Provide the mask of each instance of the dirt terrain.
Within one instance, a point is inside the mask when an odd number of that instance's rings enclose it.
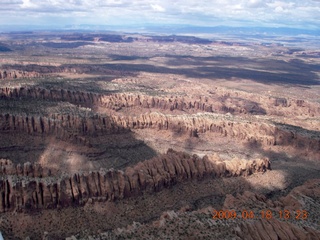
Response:
[[[320,229],[319,209],[320,205],[320,51],[315,45],[293,39],[261,39],[241,40],[216,36],[209,39],[189,36],[160,36],[129,34],[36,32],[38,33],[1,33],[0,38],[0,117],[0,230],[6,239],[107,239],[319,239]]]

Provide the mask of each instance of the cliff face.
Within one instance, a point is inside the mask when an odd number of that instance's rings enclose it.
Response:
[[[82,117],[71,115],[50,114],[49,116],[14,116],[6,114],[0,115],[0,131],[23,131],[32,134],[53,134],[62,139],[72,139],[78,143],[90,144],[78,135],[114,133],[127,131],[131,129],[137,129],[150,128],[158,130],[169,130],[180,133],[185,133],[195,137],[202,133],[216,134],[253,143],[258,143],[264,146],[281,145],[289,146],[309,152],[316,152],[320,150],[319,135],[314,131],[309,131],[302,128],[264,122],[257,119],[250,121],[242,121],[241,118],[229,120],[220,115],[201,114],[188,116],[182,115],[166,115],[155,112],[144,114],[134,117],[124,115],[105,117],[99,115],[92,117]],[[39,88],[1,88],[0,93],[0,98],[7,99],[37,99],[55,101],[64,101],[88,107],[98,106],[104,109],[118,111],[124,108],[139,108],[175,111],[192,113],[197,112],[229,111],[234,112],[227,104],[229,97],[234,97],[229,92],[224,95],[224,105],[219,107],[208,98],[201,98],[192,101],[187,98],[175,97],[156,97],[125,94],[102,95],[85,92],[60,90],[50,90]],[[273,99],[269,98],[271,110],[281,114],[282,109],[297,108],[297,112],[289,110],[288,116],[295,113],[315,116],[320,114],[320,108],[302,100]],[[242,107],[247,106],[245,102],[238,102]],[[253,102],[250,108],[256,106]]]
[[[39,178],[51,175],[49,170],[44,170],[42,166],[40,164],[34,163],[36,164],[32,164],[29,162],[27,162],[23,164],[16,164],[18,165],[13,164],[10,160],[4,159],[0,159],[0,175],[12,175],[30,177],[34,177]]]
[[[27,98],[55,101],[65,101],[88,107],[97,106],[117,111],[123,108],[132,108],[137,107],[146,109],[173,110],[188,112],[216,112],[225,113],[229,112],[235,114],[269,115],[284,116],[294,116],[299,115],[313,117],[320,115],[320,104],[308,102],[301,99],[291,99],[262,96],[258,97],[251,94],[223,92],[223,90],[215,92],[212,97],[199,97],[195,98],[175,96],[155,97],[143,95],[127,94],[113,94],[109,95],[97,94],[87,92],[64,90],[37,88],[0,88],[0,99],[29,99]]]
[[[80,205],[86,202],[90,199],[94,199],[98,201],[112,201],[136,195],[143,191],[154,192],[177,183],[193,179],[201,179],[205,177],[221,177],[244,176],[257,172],[263,172],[270,169],[270,163],[268,159],[262,159],[250,161],[238,161],[237,165],[216,161],[211,161],[206,157],[200,158],[195,155],[191,156],[186,154],[169,150],[167,154],[142,162],[133,167],[129,167],[125,171],[105,170],[101,170],[98,172],[90,172],[78,173],[70,176],[52,177],[43,177],[41,166],[36,166],[26,163],[23,167],[10,164],[4,160],[2,160],[0,187],[1,196],[0,201],[0,212],[23,209],[48,208],[65,207],[75,205]]]
[[[20,115],[0,114],[0,132],[23,132],[34,135],[53,135],[60,139],[71,139],[82,144],[90,144],[84,136],[94,136],[112,133],[124,133],[134,129],[139,129],[150,128],[148,129],[171,131],[177,133],[187,134],[192,137],[198,137],[202,134],[210,134],[237,139],[246,143],[252,143],[267,146],[279,145],[280,146],[290,146],[301,151],[318,153],[320,149],[320,141],[319,136],[316,131],[311,131],[288,125],[273,124],[267,122],[247,121],[240,118],[230,119],[220,115],[209,113],[205,113],[190,115],[167,115],[154,112],[133,117],[129,116],[101,116],[97,115],[84,117],[69,115],[52,114],[46,117],[34,116]]]
[[[104,66],[104,65],[85,65],[80,66],[74,65],[65,65],[63,66],[55,64],[45,62],[36,64],[28,62],[24,62],[24,65],[10,65],[10,64],[1,66],[4,72],[7,69],[12,69],[12,71],[19,72],[35,72],[43,76],[44,75],[55,73],[55,74],[64,73],[76,73],[80,74],[85,73],[93,73],[104,74],[117,73],[117,71]]]
[[[67,101],[72,103],[76,103],[91,104],[100,102],[99,98],[101,98],[101,96],[97,94],[87,93],[76,91],[62,90],[64,89],[58,90],[49,90],[41,88],[26,88],[20,87],[22,88],[0,88],[0,98],[5,99],[9,99],[7,98],[14,99],[37,99],[55,101]]]
[[[66,101],[72,103],[80,104],[84,106],[91,106],[95,105],[114,110],[119,110],[122,108],[129,108],[136,107],[166,110],[178,110],[183,111],[194,110],[210,112],[213,112],[212,104],[208,103],[208,99],[199,99],[191,101],[183,98],[173,97],[165,97],[159,98],[155,97],[125,94],[102,95],[85,92],[64,90],[49,90],[41,88],[2,88],[0,91],[0,98],[6,99],[4,98],[18,99],[29,98],[46,100],[57,101]]]
[[[26,78],[34,78],[41,77],[41,74],[37,72],[31,71],[32,72],[28,71],[10,70],[0,70],[0,79],[6,79],[11,80],[9,79]]]

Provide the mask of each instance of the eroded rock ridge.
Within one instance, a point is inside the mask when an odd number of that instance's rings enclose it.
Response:
[[[239,161],[236,165],[209,159],[207,156],[201,158],[195,155],[191,156],[184,153],[168,150],[168,153],[140,163],[133,167],[128,167],[125,171],[113,170],[102,170],[95,172],[86,172],[58,177],[43,177],[42,169],[37,165],[33,165],[29,163],[25,164],[23,168],[20,166],[7,165],[4,159],[2,161],[0,187],[1,196],[0,201],[0,212],[15,210],[26,209],[66,207],[85,203],[90,199],[100,201],[112,201],[136,195],[144,191],[153,192],[172,185],[176,183],[193,179],[201,179],[205,177],[221,177],[244,176],[257,172],[263,172],[270,169],[270,163],[268,159],[260,159],[248,161]],[[18,175],[3,174],[9,173]]]

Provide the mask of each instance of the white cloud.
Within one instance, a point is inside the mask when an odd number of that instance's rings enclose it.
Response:
[[[248,4],[247,5],[248,7],[253,8],[261,8],[266,6],[266,1],[258,0],[249,0]]]
[[[157,4],[151,4],[151,6],[154,11],[161,12],[165,12],[165,8],[164,8],[161,6]]]
[[[0,0],[0,22],[4,23],[17,20],[19,15],[21,23],[27,24],[31,23],[33,17],[36,15],[45,22],[48,17],[59,20],[62,16],[80,23],[102,24],[107,23],[113,24],[130,22],[140,23],[149,22],[182,23],[204,25],[219,25],[239,22],[240,25],[242,21],[268,25],[266,24],[280,23],[289,25],[307,18],[308,22],[313,22],[315,26],[319,26],[320,18],[319,12],[320,0],[216,0],[176,0],[174,1],[168,0],[64,0]]]
[[[285,11],[283,7],[281,6],[277,6],[274,10],[275,12],[280,13]]]
[[[21,8],[32,8],[36,7],[36,4],[32,3],[31,0],[22,0]]]

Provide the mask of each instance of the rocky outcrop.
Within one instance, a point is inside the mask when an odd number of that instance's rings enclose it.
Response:
[[[37,163],[33,164],[29,162],[25,162],[24,164],[16,164],[18,165],[13,164],[10,160],[6,159],[0,159],[0,176],[17,175],[15,176],[35,177],[40,178],[52,175],[50,169],[46,169],[41,166],[41,165]]]
[[[290,240],[301,239],[306,239],[315,240],[319,239],[319,232],[309,227],[304,227],[302,228],[298,226],[288,222],[283,222],[273,218],[269,220],[262,219],[257,221],[251,222],[245,222],[241,223],[239,227],[235,228],[235,232],[237,236],[241,239],[255,240],[278,239],[286,239]]]
[[[51,115],[47,117],[20,115],[12,115],[7,114],[3,115],[0,115],[0,132],[13,132],[20,133],[18,132],[26,133],[32,135],[50,136],[54,136],[59,139],[66,140],[71,140],[75,143],[89,145],[88,141],[82,136],[89,134],[89,131],[93,136],[95,129],[96,131],[96,126],[92,126],[93,122],[100,121],[97,119],[80,117],[78,116]],[[119,132],[119,128],[115,126],[106,118],[104,122],[99,125],[105,126],[105,128],[96,132],[101,134],[111,132]],[[102,122],[105,119],[100,119]]]
[[[157,97],[135,94],[125,94],[127,93],[105,95],[79,91],[74,91],[61,89],[29,88],[0,88],[0,99],[29,99],[27,98],[55,101],[65,101],[88,107],[98,106],[118,111],[124,108],[137,108],[152,109],[187,112],[210,112],[259,115],[274,115],[281,116],[302,115],[313,117],[320,115],[320,105],[317,103],[313,103],[300,99],[291,99],[275,97],[259,96],[252,94],[240,92],[230,92],[220,89],[213,93],[211,97],[193,97],[167,96]]]
[[[88,93],[76,91],[64,90],[63,89],[59,90],[49,90],[42,88],[26,88],[20,87],[22,88],[0,88],[0,99],[17,99],[21,100],[28,99],[37,99],[55,101],[67,101],[72,103],[76,103],[86,105],[98,104],[101,100],[101,96],[97,94]]]
[[[3,79],[3,80],[8,79],[6,80],[21,78],[36,78],[41,77],[41,74],[37,72],[33,71],[28,71],[10,70],[0,70],[0,80]]]
[[[169,238],[178,239],[239,239],[262,240],[285,239],[295,240],[298,239],[319,239],[319,218],[317,209],[319,209],[319,179],[315,179],[307,182],[303,185],[296,188],[288,195],[302,204],[304,200],[307,204],[298,206],[294,204],[284,205],[279,205],[282,201],[272,200],[263,195],[247,191],[242,194],[231,195],[227,195],[223,209],[217,209],[217,205],[210,206],[200,209],[194,209],[189,205],[182,206],[179,211],[175,210],[168,210],[162,213],[161,216],[152,222],[143,221],[143,223],[134,221],[132,224],[103,233],[97,233],[91,238],[102,239],[119,239],[117,238],[132,239],[165,239]],[[281,218],[278,211],[291,210],[291,214],[295,211],[301,209],[306,209],[310,216],[306,219],[294,218],[298,215],[285,219],[283,214]],[[238,217],[234,218],[227,214],[221,214],[220,210],[227,212],[235,211]],[[260,213],[270,210],[272,215],[268,215],[268,219]],[[88,239],[79,235],[66,239]],[[244,214],[243,213],[254,212],[254,216]]]
[[[66,73],[70,73],[74,74],[75,73],[80,74],[84,73],[93,74],[91,73],[100,74],[116,74],[120,72],[120,68],[119,70],[114,70],[115,66],[99,65],[71,65],[55,66],[50,63],[48,63],[52,65],[48,65],[29,64],[21,65],[4,65],[3,64],[2,69],[14,69],[15,71],[28,72],[36,72],[42,75],[53,74]],[[122,75],[127,73],[125,71],[121,71]]]
[[[214,109],[218,106],[232,113],[247,113],[263,115],[267,115],[284,116],[288,117],[290,116],[295,117],[299,115],[304,116],[314,117],[320,115],[320,103],[308,101],[300,98],[287,97],[281,96],[271,96],[270,92],[266,94],[260,94],[252,92],[251,93],[244,91],[219,87],[217,87],[214,91],[210,92],[213,99],[217,99],[216,104],[213,100]]]
[[[176,110],[185,111],[192,110],[196,110],[208,112],[213,112],[213,108],[212,104],[208,103],[208,98],[200,98],[192,101],[185,98],[179,97],[170,96],[166,97],[156,97],[135,95],[123,94],[114,94],[114,95],[102,97],[101,102],[102,106],[109,108],[117,109],[121,109],[123,107],[134,107],[138,106],[138,107],[154,109],[171,110],[171,111]]]
[[[277,203],[275,204],[283,208],[285,207],[290,210],[304,209],[306,205],[312,205],[316,202],[319,208],[320,206],[320,202],[319,204],[320,196],[320,179],[311,179],[307,181],[302,185],[297,187],[296,187],[286,196],[285,197],[281,197]],[[311,217],[318,218],[318,216],[313,214],[314,213],[309,212],[309,218]]]
[[[302,185],[294,188],[287,196],[281,197],[276,201],[272,201],[262,194],[254,193],[250,191],[246,191],[242,194],[237,194],[237,196],[233,196],[230,194],[227,195],[223,206],[225,209],[229,209],[234,208],[239,210],[248,209],[275,209],[282,210],[284,209],[294,211],[298,210],[305,209],[306,205],[312,205],[320,199],[320,179],[312,179],[307,181]],[[313,217],[319,217],[314,215],[313,215]]]
[[[320,190],[320,179],[313,179],[307,181],[301,186],[295,188],[286,196],[273,201],[265,196],[261,194],[254,193],[249,191],[239,194],[235,197],[229,194],[226,197],[223,208],[226,209],[237,209],[238,212],[243,210],[255,212],[255,216],[259,215],[258,220],[252,219],[249,223],[249,220],[244,220],[239,224],[241,225],[234,228],[236,235],[242,239],[319,239],[319,232],[310,226],[314,225],[318,220],[318,215],[314,211],[319,208]],[[267,220],[259,214],[262,209],[265,213],[266,209],[270,211],[271,214]],[[284,212],[285,210],[290,213],[284,219],[284,214],[280,216],[279,211]],[[303,227],[296,225],[299,221],[303,221],[304,225]],[[302,215],[306,213],[308,215]]]
[[[168,97],[156,97],[127,94],[121,94],[103,95],[77,91],[63,90],[50,90],[42,88],[2,88],[0,91],[0,98],[4,99],[8,98],[13,99],[28,99],[28,98],[45,100],[56,101],[66,101],[86,106],[91,106],[95,105],[114,110],[119,110],[122,108],[128,108],[137,107],[154,109],[169,110],[173,111],[174,110],[186,111],[190,110],[210,112],[213,112],[212,104],[208,104],[208,98],[204,99],[200,98],[196,100],[189,100],[172,96]]]
[[[34,135],[53,135],[62,139],[66,139],[73,136],[79,136],[80,141],[80,136],[84,136],[88,135],[92,136],[110,133],[117,133],[128,132],[130,129],[125,123],[121,124],[122,122],[117,117],[111,116],[110,117],[104,116],[104,117],[96,115],[92,116],[81,116],[56,114],[52,114],[43,117],[39,116],[0,114],[0,132],[22,132]]]
[[[61,139],[73,139],[79,143],[90,144],[81,136],[93,136],[111,133],[120,133],[127,132],[134,129],[141,129],[148,128],[156,130],[163,130],[172,131],[178,133],[187,134],[192,137],[199,137],[200,134],[214,134],[223,137],[228,137],[255,144],[260,144],[264,146],[272,146],[276,145],[283,146],[289,146],[302,151],[319,153],[320,149],[320,138],[317,131],[311,131],[301,128],[293,126],[281,124],[275,124],[264,121],[252,121],[234,118],[212,113],[200,113],[192,115],[168,115],[155,112],[148,114],[144,114],[137,116],[102,116],[98,115],[86,116],[82,116],[55,114],[43,117],[37,116],[0,114],[0,132],[9,132],[13,131],[20,132],[24,132],[30,134],[53,135]]]
[[[101,170],[98,172],[88,172],[78,173],[70,176],[52,177],[42,177],[40,168],[26,163],[23,168],[10,166],[2,165],[2,174],[5,172],[12,173],[17,172],[19,176],[13,175],[1,175],[0,186],[1,197],[0,198],[0,212],[23,209],[66,207],[74,205],[80,205],[91,199],[102,201],[106,200],[111,201],[128,197],[139,194],[143,191],[153,192],[159,191],[163,188],[172,186],[178,182],[194,179],[201,179],[205,177],[221,177],[244,176],[252,173],[265,171],[270,169],[270,163],[268,159],[262,159],[250,161],[240,161],[238,165],[229,165],[224,162],[209,160],[206,156],[202,158],[195,155],[191,156],[184,153],[169,150],[167,154],[139,163],[133,167],[128,167],[125,171],[107,170]]]

